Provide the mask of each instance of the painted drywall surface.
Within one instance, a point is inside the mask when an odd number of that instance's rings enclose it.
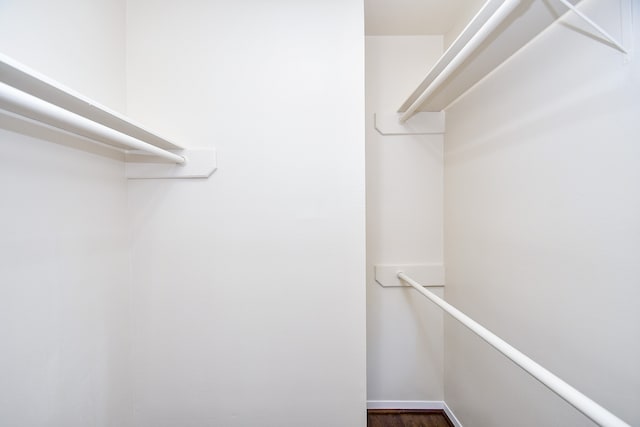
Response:
[[[442,147],[443,135],[415,136],[383,136],[374,129],[374,113],[393,113],[416,87],[442,51],[442,36],[371,36],[366,38],[366,118],[367,212],[367,340],[368,400],[443,400],[442,375],[443,329],[441,312],[423,297],[409,289],[380,287],[375,281],[374,264],[442,263]]]
[[[128,277],[129,273],[126,225],[126,186],[122,162],[74,148],[88,145],[80,139],[49,131],[0,114],[0,195],[0,235],[0,426],[125,426],[130,404],[127,344]],[[0,50],[114,107],[124,106],[124,50],[117,44],[106,41],[120,38],[124,22],[124,3],[115,1],[52,1],[0,1]]]
[[[640,71],[637,54],[627,63],[623,55],[605,43],[572,17],[564,24],[556,24],[448,109],[445,157],[445,256],[447,271],[446,298],[534,359],[634,426],[640,424],[640,368],[640,312],[637,308],[640,285],[640,147],[638,143],[640,108]],[[461,327],[447,320],[445,324],[445,400],[465,426],[525,426],[550,425],[575,426],[592,425],[590,421]],[[626,10],[621,15],[618,2],[584,1],[580,7],[614,35],[632,15]],[[636,31],[632,41],[638,46],[638,11],[635,7]],[[629,44],[629,33],[622,38]]]
[[[128,396],[126,337],[127,323],[128,267],[126,231],[125,189],[121,162],[87,153],[29,136],[2,130],[0,134],[0,156],[3,160],[0,176],[2,244],[0,248],[0,339],[2,346],[0,353],[0,424],[9,426],[93,426],[124,425],[129,403]]]
[[[124,111],[125,103],[125,75],[124,66],[125,44],[125,0],[110,1],[106,0],[91,1],[69,0],[3,0],[0,4],[0,52],[13,58],[38,71],[105,105],[118,111]]]
[[[363,13],[360,1],[291,2],[287,1],[187,2],[131,0],[128,7],[128,52],[129,112],[184,145],[217,147],[220,167],[208,180],[134,181],[129,185],[135,309],[134,332],[135,426],[213,425],[236,426],[365,426],[365,345],[364,66]]]

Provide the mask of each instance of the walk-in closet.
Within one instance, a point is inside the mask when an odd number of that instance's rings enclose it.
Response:
[[[447,425],[457,427],[640,426],[640,64],[640,3],[636,0],[59,0],[0,0],[0,427],[376,427],[386,425]]]

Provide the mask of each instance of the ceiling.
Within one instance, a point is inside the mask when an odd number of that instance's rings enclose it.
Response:
[[[475,0],[365,0],[365,35],[428,35],[445,34],[458,25],[461,16],[467,16],[469,7],[476,8],[479,1]]]

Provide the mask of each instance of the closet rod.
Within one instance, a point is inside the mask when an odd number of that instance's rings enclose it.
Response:
[[[397,277],[412,287],[489,344],[555,393],[600,426],[607,427],[631,427],[631,426],[543,367],[456,308],[424,287],[401,271],[398,271]]]
[[[403,112],[399,119],[402,124],[413,116],[418,109],[435,90],[466,60],[479,46],[507,17],[516,7],[520,4],[521,0],[505,0],[492,15],[488,17],[486,21],[482,26],[470,39],[454,57],[425,89],[411,105]],[[478,13],[472,21],[477,19],[482,14]],[[483,8],[487,6],[491,0],[488,0]],[[449,48],[453,48],[456,43],[454,42]],[[471,23],[463,31],[467,31]]]
[[[82,137],[93,139],[99,142],[101,138],[124,146],[134,150],[138,150],[170,161],[177,164],[184,164],[186,161],[185,157],[170,152],[110,128],[33,96],[0,82],[0,108],[7,110],[19,115],[78,135]]]

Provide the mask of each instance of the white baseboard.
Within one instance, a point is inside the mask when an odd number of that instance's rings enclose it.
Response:
[[[429,410],[433,409],[438,410],[444,410],[445,405],[443,401],[386,401],[369,400],[367,403],[367,409],[414,409]]]
[[[369,400],[367,403],[367,409],[405,409],[428,410],[443,410],[455,427],[463,427],[462,425],[448,406],[444,401],[387,401]]]
[[[457,418],[453,412],[448,406],[445,402],[443,402],[444,408],[443,408],[445,413],[449,419],[454,425],[456,427],[463,427],[462,424]]]

